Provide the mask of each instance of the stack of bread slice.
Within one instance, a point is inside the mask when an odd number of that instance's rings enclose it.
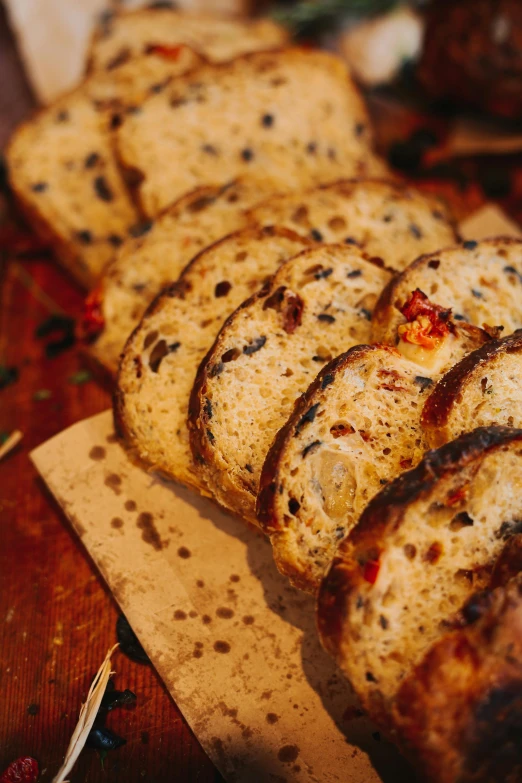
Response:
[[[300,187],[342,176],[383,173],[386,167],[373,155],[367,112],[342,60],[324,52],[285,48],[287,33],[271,22],[228,20],[179,12],[170,8],[153,8],[137,12],[124,12],[106,18],[93,39],[88,76],[78,88],[40,112],[17,130],[6,153],[11,185],[30,224],[52,245],[59,260],[85,287],[92,288],[107,263],[115,258],[118,248],[141,232],[143,220],[149,220],[198,187],[223,186],[239,175],[258,183],[258,200],[270,192]]]
[[[134,460],[211,498],[269,536],[278,568],[298,587],[318,596],[318,624],[323,644],[339,663],[370,715],[407,753],[425,779],[437,783],[489,783],[496,763],[505,781],[520,781],[522,759],[512,736],[520,727],[522,597],[522,470],[522,241],[508,238],[460,242],[450,211],[437,200],[389,179],[372,148],[372,134],[364,104],[342,61],[329,53],[288,47],[285,33],[269,21],[241,22],[184,14],[160,4],[158,8],[106,16],[93,39],[86,82],[17,130],[7,154],[11,183],[25,213],[72,274],[90,289],[82,331],[93,355],[116,379],[114,406],[116,428]],[[483,752],[489,726],[498,733],[498,753]]]

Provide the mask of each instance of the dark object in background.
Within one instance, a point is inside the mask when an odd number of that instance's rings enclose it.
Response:
[[[486,112],[509,118],[522,118],[522,2],[518,0],[432,0],[427,12],[423,52],[417,71],[419,80],[428,94],[436,100],[450,99],[461,108],[463,104],[474,106]]]
[[[144,664],[150,664],[150,660],[145,652],[138,639],[124,615],[120,615],[117,621],[116,628],[116,632],[121,651],[133,661]]]
[[[102,726],[94,726],[89,733],[86,742],[86,746],[99,750],[104,751],[114,750],[126,744],[127,740],[121,737],[106,727]]]

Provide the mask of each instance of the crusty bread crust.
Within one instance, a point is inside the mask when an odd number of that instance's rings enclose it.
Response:
[[[388,283],[377,302],[374,314],[372,336],[375,342],[394,343],[398,326],[405,321],[400,309],[411,292],[419,288],[433,301],[442,301],[445,306],[452,308],[454,316],[462,317],[462,311],[469,310],[466,320],[480,327],[484,326],[484,316],[490,327],[504,326],[507,334],[522,326],[522,317],[518,301],[522,295],[522,240],[511,237],[498,236],[477,242],[465,241],[459,246],[444,248],[436,252],[422,255]],[[500,300],[500,293],[503,287],[491,278],[493,274],[499,278],[503,275],[505,286]],[[447,262],[446,276],[451,282],[443,281],[441,263]],[[492,259],[500,260],[493,270]],[[455,268],[459,268],[459,276],[455,275]]]
[[[396,737],[402,750],[413,763],[421,779],[427,783],[518,783],[522,777],[522,750],[519,739],[522,728],[522,575],[518,575],[504,587],[499,587],[488,597],[486,610],[467,626],[447,635],[434,645],[400,687],[393,710]]]
[[[456,424],[448,430],[448,422],[451,417],[458,418],[459,407],[468,394],[472,394],[476,387],[482,386],[482,396],[495,392],[498,400],[497,407],[498,419],[487,424],[507,424],[518,427],[522,425],[522,406],[512,399],[504,412],[502,405],[506,392],[502,388],[493,390],[488,387],[493,372],[502,372],[502,364],[506,355],[520,354],[520,370],[522,371],[522,329],[504,338],[487,343],[477,350],[469,354],[451,369],[438,383],[424,405],[421,422],[427,433],[431,445],[435,447],[460,434],[454,431]],[[470,421],[466,418],[461,423],[469,429],[474,428],[477,424],[476,418]],[[522,377],[521,371],[519,381]]]
[[[404,629],[404,607],[398,605],[390,631],[408,634],[408,638],[401,637],[403,645],[401,656],[396,662],[390,657],[393,647],[388,648],[386,660],[378,662],[383,674],[380,684],[371,669],[361,676],[360,668],[370,660],[377,666],[376,650],[369,649],[364,640],[361,611],[368,612],[368,623],[373,627],[378,620],[382,597],[377,597],[388,583],[387,546],[405,536],[403,529],[411,509],[429,507],[424,520],[426,543],[443,535],[442,527],[429,528],[429,515],[443,512],[452,518],[465,512],[468,490],[472,499],[475,476],[480,476],[481,464],[497,460],[519,460],[522,455],[522,430],[500,427],[477,428],[436,451],[428,452],[417,468],[403,474],[385,488],[370,502],[353,531],[340,545],[331,567],[321,585],[318,600],[318,627],[322,642],[348,676],[367,710],[384,725],[388,725],[393,687],[401,671],[407,673],[419,661],[414,658],[436,640],[441,628],[433,626],[441,612],[435,604],[435,581],[447,557],[450,569],[453,563],[451,550],[428,549],[423,555],[406,551],[400,579],[406,579],[406,563],[425,563],[423,584],[408,586],[413,593],[410,600],[426,606],[423,634],[416,638]],[[442,583],[438,590],[453,590],[462,604],[476,589],[487,586],[491,569],[505,539],[518,532],[516,522],[512,518],[491,530],[502,510],[487,507],[479,530],[476,526],[466,527],[471,549],[461,550],[458,559],[463,569],[468,563],[474,563],[473,578],[468,582],[459,578],[458,589]],[[522,501],[515,493],[508,494],[506,513],[514,513]],[[488,542],[487,550],[477,548],[478,536],[482,536],[487,528]],[[383,624],[381,634],[384,640],[387,625]],[[378,582],[384,567],[384,582]],[[452,615],[448,608],[447,619]],[[482,550],[485,560],[480,560]]]

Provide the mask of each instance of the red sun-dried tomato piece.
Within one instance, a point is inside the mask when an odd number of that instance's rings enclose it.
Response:
[[[375,584],[379,573],[380,568],[380,564],[378,560],[369,560],[364,564],[363,577],[367,582],[371,584]]]
[[[432,334],[443,337],[449,332],[448,321],[451,315],[451,308],[445,308],[430,301],[426,294],[419,289],[416,289],[400,310],[409,323],[413,322],[420,316],[424,316],[428,318],[432,327]]]
[[[80,327],[80,339],[85,342],[93,342],[105,328],[105,321],[102,308],[103,301],[100,289],[94,289],[88,296],[85,302],[83,318]]]
[[[182,46],[176,46],[163,44],[151,45],[147,50],[149,54],[150,53],[166,58],[164,59],[176,60],[178,59],[182,50]]]
[[[0,777],[0,783],[36,783],[39,775],[39,769],[37,761],[33,758],[27,756],[18,758],[10,764]]]

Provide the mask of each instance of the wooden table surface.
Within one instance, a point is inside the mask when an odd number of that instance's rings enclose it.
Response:
[[[5,253],[0,258],[0,364],[18,367],[20,380],[0,391],[0,432],[23,431],[23,441],[0,465],[0,771],[19,755],[33,755],[40,763],[41,781],[50,781],[59,767],[91,681],[109,646],[115,642],[117,607],[84,550],[29,461],[29,451],[74,422],[110,407],[110,393],[93,380],[78,386],[70,380],[83,365],[80,355],[72,348],[53,359],[45,357],[45,341],[35,338],[35,328],[54,310],[78,318],[82,308],[83,294],[50,260],[43,257],[17,259]],[[119,781],[134,782],[196,781],[203,783],[221,780],[152,668],[134,663],[118,652],[114,659],[116,688],[129,688],[137,694],[136,708],[115,710],[109,715],[108,726],[127,739],[127,744],[102,761],[96,751],[85,749],[71,777],[73,782]],[[4,144],[11,127],[29,111],[32,101],[4,20],[0,14],[0,72],[2,76],[0,107],[0,145]],[[474,185],[460,193],[451,185],[439,189],[451,197],[460,217],[484,201],[484,194]],[[520,178],[510,212],[519,218],[522,212]],[[37,394],[46,389],[50,395]]]

